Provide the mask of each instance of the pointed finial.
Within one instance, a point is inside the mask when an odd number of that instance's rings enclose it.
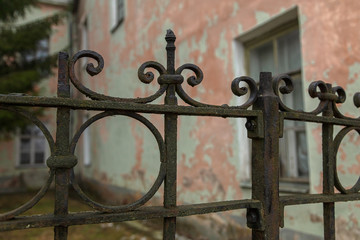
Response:
[[[175,71],[175,50],[176,48],[174,43],[176,39],[176,37],[174,33],[171,29],[168,29],[166,34],[165,39],[167,43],[166,47],[167,53],[167,69],[168,73],[173,74]]]
[[[176,37],[174,33],[171,29],[168,29],[166,33],[165,40],[168,42],[174,42],[176,39]]]

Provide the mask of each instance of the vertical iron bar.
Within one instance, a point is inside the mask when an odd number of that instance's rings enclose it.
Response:
[[[71,169],[67,168],[55,168],[55,203],[54,216],[66,216],[68,213],[68,203],[69,187],[70,175]],[[70,113],[70,109],[66,108],[57,108],[57,123],[55,149],[55,156],[65,156],[70,155],[69,150]],[[70,86],[68,76],[68,53],[59,52],[58,86],[57,87],[58,92],[57,93],[58,97],[65,98],[70,98]],[[68,227],[66,226],[56,226],[54,229],[54,240],[67,240]]]
[[[323,163],[323,194],[334,194],[334,160],[335,162],[333,139],[333,124],[324,123],[322,127],[322,141]],[[330,203],[323,203],[324,229],[324,240],[335,240],[335,206],[334,202]],[[323,116],[329,117],[333,117],[333,102],[328,100],[328,104],[325,111],[323,112]],[[328,91],[331,92],[332,88],[331,84],[327,84]]]
[[[166,172],[164,192],[164,208],[171,208],[176,207],[177,189],[176,181],[177,177],[177,114],[165,114],[165,135],[166,157],[167,166],[166,167]],[[167,74],[175,74],[175,47],[174,43],[176,39],[174,33],[170,30],[168,30],[165,38],[167,42],[166,51],[167,49]],[[169,218],[164,218],[163,235],[163,239],[170,240],[174,240],[176,231],[176,217]],[[175,84],[169,84],[166,92],[165,101],[165,105],[177,105],[177,99],[175,93]]]
[[[279,239],[279,227],[280,223],[279,204],[279,142],[280,124],[278,100],[273,91],[272,84],[272,77],[270,72],[261,72],[260,75],[259,95],[253,107],[254,110],[263,110],[263,119],[259,118],[258,121],[263,121],[264,130],[264,135],[253,139],[252,142],[252,198],[261,201],[263,205],[264,226],[258,226],[252,229],[252,239],[257,240],[274,240]],[[253,212],[248,212],[248,220],[260,223],[259,216],[255,216]]]

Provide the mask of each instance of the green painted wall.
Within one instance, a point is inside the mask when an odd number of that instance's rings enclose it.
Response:
[[[274,17],[297,5],[301,36],[305,109],[311,109],[317,104],[317,100],[311,99],[306,92],[309,82],[321,79],[334,85],[344,86],[350,102],[356,90],[360,88],[358,82],[360,67],[358,54],[360,37],[355,24],[359,19],[355,11],[350,11],[359,7],[358,1],[270,1],[257,0],[250,3],[246,1],[126,1],[126,15],[124,21],[115,32],[111,32],[109,18],[111,14],[109,2],[92,0],[80,1],[77,17],[77,37],[80,38],[80,28],[83,20],[87,19],[89,36],[88,41],[89,48],[100,53],[105,59],[105,70],[93,79],[84,76],[84,82],[92,89],[105,94],[122,97],[142,97],[152,95],[158,88],[156,81],[148,85],[144,85],[137,80],[137,70],[141,63],[152,59],[165,65],[165,45],[164,36],[166,29],[171,28],[177,35],[176,67],[189,62],[197,65],[203,70],[205,77],[202,83],[197,87],[183,86],[189,95],[199,101],[212,104],[226,104],[236,105],[237,101],[230,91],[230,83],[234,78],[239,60],[234,58],[234,41],[241,34],[261,24],[265,24]],[[190,203],[232,199],[250,198],[250,191],[241,188],[241,172],[239,145],[244,144],[238,136],[239,126],[234,119],[221,119],[197,117],[179,117],[178,149],[178,203],[186,202]],[[112,117],[91,128],[92,164],[81,169],[85,176],[96,179],[104,183],[129,188],[140,193],[149,188],[157,173],[159,164],[159,156],[155,140],[142,125],[124,117]],[[286,207],[285,224],[286,228],[322,236],[322,205],[305,205],[300,207]],[[306,128],[309,153],[310,177],[310,193],[320,193],[322,172],[320,142],[321,129],[315,124],[307,124]],[[344,182],[351,183],[356,181],[360,167],[356,150],[359,143],[357,134],[349,136],[342,147],[349,148],[341,153],[338,169]],[[355,216],[360,216],[359,203],[337,204],[337,223],[341,224],[346,223],[344,228],[359,231],[360,227]],[[343,113],[352,116],[357,116],[357,110],[349,102],[339,108]],[[159,128],[163,128],[162,118],[158,116],[145,116]],[[351,234],[339,229],[336,234],[347,239],[356,239]]]

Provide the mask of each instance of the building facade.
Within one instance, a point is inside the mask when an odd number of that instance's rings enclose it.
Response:
[[[101,73],[91,78],[85,72],[86,60],[79,62],[77,74],[85,86],[99,93],[119,97],[146,97],[157,91],[157,82],[145,85],[137,79],[138,68],[144,62],[152,60],[165,64],[165,44],[164,37],[167,29],[172,29],[176,35],[176,67],[186,63],[193,63],[200,67],[204,74],[204,81],[196,87],[185,86],[187,93],[201,102],[218,105],[239,105],[246,100],[246,96],[239,98],[233,95],[230,89],[232,80],[236,77],[246,75],[258,81],[260,71],[271,71],[274,75],[287,72],[293,79],[295,92],[283,96],[283,102],[291,108],[310,110],[318,103],[308,95],[307,88],[312,81],[320,80],[345,88],[349,100],[360,87],[360,44],[360,34],[358,30],[360,2],[353,0],[340,1],[330,0],[309,1],[291,0],[265,0],[193,1],[151,0],[143,1],[121,0],[80,0],[74,2],[74,21],[71,29],[74,53],[85,48],[95,51],[104,56],[105,68]],[[251,177],[250,166],[251,151],[244,120],[194,117],[179,117],[178,150],[178,203],[195,203],[250,198]],[[86,187],[108,197],[114,203],[129,201],[128,197],[137,198],[149,189],[156,178],[160,166],[158,149],[155,140],[149,131],[136,121],[122,116],[102,119],[93,124],[82,135],[76,149],[79,163],[74,170]],[[280,194],[322,193],[321,125],[295,122],[285,122],[284,135],[280,145]],[[286,207],[285,216],[285,227],[281,233],[283,239],[321,239],[323,229],[322,204]],[[360,152],[356,151],[360,140],[355,132],[349,135],[340,147],[337,167],[341,180],[351,186],[360,176]],[[356,203],[336,203],[337,239],[356,239],[360,231],[358,220],[360,213],[360,205]],[[19,148],[9,152],[16,144],[10,142],[1,145],[1,160],[1,174],[14,176],[25,170],[17,168],[14,154]],[[73,116],[74,131],[94,114],[85,111]],[[340,108],[342,112],[350,116],[357,116],[357,109],[350,103],[345,103]],[[230,219],[241,224],[245,216],[245,211],[231,212]],[[145,116],[159,129],[165,128],[159,116]],[[62,26],[56,40],[67,43],[66,26]],[[48,81],[49,95],[54,94],[56,81]],[[73,97],[82,97],[75,89]],[[53,45],[55,49],[60,49],[60,43]],[[216,233],[218,237],[224,239],[222,233]],[[28,167],[25,171],[38,171]],[[161,191],[156,195],[161,200]]]
[[[29,126],[22,131],[19,131],[10,138],[2,138],[0,146],[0,184],[1,192],[16,191],[24,188],[39,188],[45,182],[48,177],[48,169],[46,165],[46,160],[50,153],[45,137],[37,127],[29,122]],[[69,25],[69,18],[65,18],[59,25],[53,26],[51,35],[49,39],[42,39],[38,44],[36,52],[34,56],[29,56],[29,58],[35,57],[40,58],[56,54],[60,51],[68,50],[70,46]],[[27,10],[24,18],[19,18],[16,23],[19,25],[26,24],[66,11],[69,1],[65,0],[50,0],[46,1],[39,1],[36,7]],[[41,82],[36,87],[41,95],[56,96],[57,83],[56,68],[54,68],[52,74]],[[54,110],[44,111],[42,119],[47,127],[54,133],[55,129],[55,125]]]
[[[359,88],[360,59],[358,55],[360,35],[356,29],[360,19],[356,9],[360,7],[358,1],[300,1],[296,0],[284,1],[258,0],[250,2],[240,0],[222,1],[76,1],[75,26],[77,49],[93,49],[105,58],[105,70],[93,79],[81,73],[85,85],[107,95],[122,97],[145,97],[156,91],[156,84],[144,85],[138,81],[136,74],[139,66],[145,61],[154,60],[165,64],[164,36],[167,29],[172,29],[176,35],[176,66],[186,63],[194,63],[204,71],[204,81],[198,86],[193,88],[188,85],[186,90],[192,97],[205,103],[239,105],[245,100],[232,95],[230,88],[231,81],[237,76],[248,75],[258,81],[259,71],[270,71],[274,74],[287,73],[293,78],[295,91],[283,97],[284,103],[291,108],[309,110],[318,103],[306,93],[309,83],[320,79],[331,84],[344,87],[350,99]],[[250,143],[246,136],[243,120],[219,119],[195,117],[180,117],[179,122],[178,153],[178,202],[192,203],[246,198],[250,197]],[[89,128],[84,138],[81,153],[85,157],[80,170],[83,177],[92,179],[102,184],[118,186],[138,192],[144,192],[150,188],[158,170],[158,155],[155,141],[147,131],[134,121],[119,117],[106,119]],[[280,145],[281,179],[280,191],[285,194],[318,193],[322,192],[321,125],[286,122],[284,128],[284,136]],[[296,236],[305,239],[317,238],[322,235],[322,206],[314,204],[287,208],[285,214],[285,229],[282,233],[285,240]],[[359,152],[355,151],[360,140],[355,132],[348,138],[340,149],[337,167],[342,179],[351,186],[360,173]],[[336,205],[338,239],[356,239],[360,229],[357,218],[360,214],[359,204],[340,203]],[[343,112],[353,117],[357,114],[356,108],[350,103],[340,107]],[[149,116],[159,129],[163,127],[160,117]],[[243,211],[233,215],[245,216]],[[85,119],[90,116],[83,116],[79,119]]]

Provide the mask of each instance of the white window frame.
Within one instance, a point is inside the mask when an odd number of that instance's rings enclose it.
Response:
[[[114,32],[121,24],[124,20],[125,19],[126,1],[124,0],[110,0],[110,5],[109,3],[110,9],[110,28],[111,32]]]
[[[34,125],[30,125],[26,127],[31,129],[30,130],[30,134],[23,134],[20,129],[17,130],[16,147],[17,157],[16,166],[19,167],[45,167],[47,158],[50,156],[50,151],[47,140],[43,133],[41,131],[41,135],[37,136],[34,133],[35,129],[38,129],[38,127]],[[29,138],[30,140],[30,163],[28,164],[21,163],[21,157],[22,149],[21,151],[22,143],[22,139],[25,138]],[[39,139],[40,138],[44,140],[44,144],[43,148],[44,158],[42,163],[35,163],[35,139]]]
[[[238,131],[238,143],[240,174],[240,180],[247,181],[251,179],[251,140],[247,136],[247,132],[245,128],[246,120],[245,118],[236,118],[236,123]],[[247,75],[245,67],[246,63],[245,58],[245,50],[243,45],[239,40],[234,40],[232,46],[234,50],[233,53],[234,64],[235,64],[234,70],[235,76],[245,76]],[[244,99],[237,97],[236,100],[236,106],[240,106],[246,102],[248,96],[245,96]]]

